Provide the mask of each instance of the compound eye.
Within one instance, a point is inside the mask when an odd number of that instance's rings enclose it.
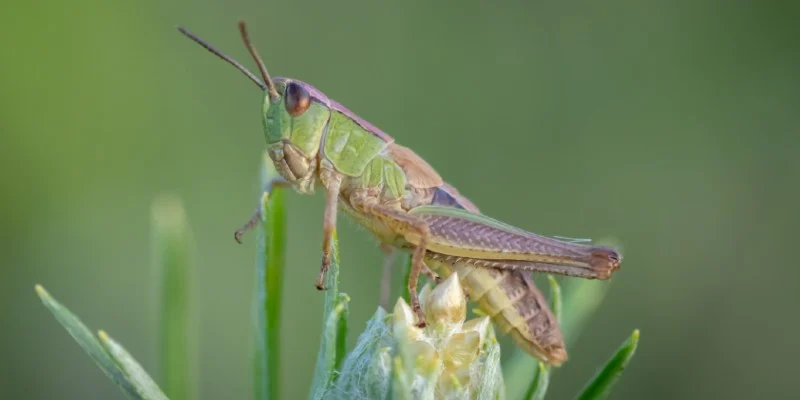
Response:
[[[296,117],[301,115],[309,108],[311,101],[310,95],[306,89],[301,85],[295,82],[291,82],[287,84],[285,92],[285,105],[286,109],[291,116]]]

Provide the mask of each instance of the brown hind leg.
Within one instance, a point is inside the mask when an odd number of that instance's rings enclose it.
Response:
[[[412,256],[412,264],[409,276],[408,287],[412,309],[417,317],[418,321],[417,326],[422,327],[426,325],[425,318],[421,308],[417,291],[417,287],[420,273],[427,269],[423,260],[425,253],[426,246],[430,232],[426,222],[416,217],[409,215],[402,210],[368,202],[363,198],[356,197],[350,200],[354,207],[358,208],[380,219],[389,226],[390,226],[399,234],[413,233],[419,236],[419,242],[417,243]]]
[[[385,310],[389,310],[389,303],[391,292],[392,269],[397,257],[398,251],[389,245],[381,244],[381,249],[385,254],[381,281],[380,304]],[[430,269],[424,262],[422,272],[427,276],[429,280],[435,284],[439,284],[441,281],[441,277]]]

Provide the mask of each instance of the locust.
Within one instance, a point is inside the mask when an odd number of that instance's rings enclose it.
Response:
[[[266,142],[266,150],[278,173],[263,189],[267,193],[278,187],[290,187],[300,194],[313,194],[317,188],[325,192],[321,266],[315,286],[322,291],[325,275],[331,262],[332,242],[339,208],[376,236],[389,264],[397,251],[411,253],[408,289],[412,308],[420,328],[427,324],[416,291],[421,273],[438,282],[441,276],[457,273],[467,295],[520,347],[531,355],[549,364],[558,366],[568,358],[559,326],[544,297],[534,285],[531,272],[540,272],[592,279],[608,279],[620,266],[622,255],[615,249],[535,234],[486,216],[454,187],[443,180],[433,167],[410,149],[399,144],[389,135],[306,82],[286,77],[272,78],[250,39],[244,21],[238,25],[243,42],[259,69],[260,79],[238,62],[182,27],[177,27],[181,33],[241,71],[263,91],[262,119]],[[235,232],[235,239],[240,242],[244,233],[261,221],[257,210],[249,222]]]

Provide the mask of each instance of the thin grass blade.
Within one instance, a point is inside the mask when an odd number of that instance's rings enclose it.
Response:
[[[551,296],[550,303],[550,307],[560,326],[563,320],[562,316],[563,314],[563,304],[561,287],[555,277],[551,275],[548,275],[548,280],[550,287],[550,292]]]
[[[172,400],[188,400],[193,397],[194,387],[190,349],[193,339],[190,335],[190,313],[189,306],[191,299],[189,284],[193,260],[193,249],[191,235],[186,215],[180,200],[170,196],[161,196],[154,201],[152,209],[154,264],[159,275],[160,289],[160,374],[164,390]]]
[[[587,385],[577,399],[582,400],[597,400],[606,398],[614,384],[618,381],[622,373],[632,359],[638,344],[640,333],[638,329],[633,331],[632,335],[626,340],[612,357]]]
[[[341,310],[336,312],[336,353],[334,367],[335,371],[340,371],[341,366],[346,354],[346,339],[348,326],[349,310],[349,303],[350,299],[347,295],[342,293],[339,297],[337,309],[338,311],[341,306]],[[335,378],[338,378],[338,373]]]
[[[403,299],[410,303],[410,294],[408,288],[408,283],[410,279],[410,275],[412,262],[412,258],[410,254],[403,252],[402,255],[400,265],[402,265],[403,271],[403,278],[400,283],[402,285],[396,293],[400,293]]]
[[[94,361],[103,372],[120,388],[127,398],[132,399],[145,399],[142,395],[128,379],[124,372],[119,367],[92,333],[75,314],[55,300],[41,285],[36,285],[35,289],[42,302],[52,313],[56,319],[78,343]]]
[[[260,203],[262,220],[256,230],[256,252],[255,275],[256,279],[254,300],[255,324],[254,385],[254,399],[259,400],[279,399],[279,388],[280,376],[279,372],[280,354],[280,322],[283,275],[286,239],[284,198],[285,194],[282,188],[263,192]],[[277,175],[271,162],[266,158],[262,165],[261,180],[262,188]]]
[[[344,349],[344,338],[339,338],[337,333],[346,331],[346,323],[339,320],[347,317],[349,297],[345,294],[339,294],[339,265],[338,233],[334,230],[332,241],[332,256],[331,263],[324,282],[326,289],[324,298],[323,329],[312,387],[309,398],[314,400],[324,398],[325,394],[335,381],[337,364],[340,364],[344,354],[337,354],[340,348]]]
[[[534,377],[531,382],[525,395],[524,399],[531,400],[540,400],[544,399],[549,385],[549,367],[545,364],[539,361]]]
[[[349,303],[350,299],[347,294],[340,293],[336,301],[336,305],[328,316],[328,318],[323,328],[323,343],[327,350],[323,355],[324,358],[318,360],[318,367],[320,362],[324,365],[324,375],[319,381],[322,386],[316,388],[314,398],[319,399],[327,398],[328,391],[333,387],[339,375],[338,369],[341,365],[345,355],[345,337],[341,334],[346,332],[346,319],[349,313]]]
[[[154,381],[134,358],[127,351],[124,347],[110,337],[105,331],[99,330],[98,335],[100,342],[108,353],[127,376],[129,380],[137,389],[141,393],[143,398],[150,400],[168,400],[166,396]]]
[[[604,299],[611,285],[610,281],[580,280],[570,280],[566,290],[568,294],[564,301],[563,319],[561,323],[562,330],[566,344],[570,346],[576,342],[591,316],[598,308]]]

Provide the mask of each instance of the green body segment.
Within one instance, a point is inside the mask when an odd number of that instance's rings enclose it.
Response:
[[[324,155],[340,173],[352,177],[360,177],[372,160],[390,144],[365,129],[347,116],[337,111],[332,111],[323,148]]]
[[[360,176],[353,179],[352,183],[354,187],[373,188],[383,188],[389,191],[385,193],[391,196],[391,198],[398,199],[402,197],[406,186],[407,181],[405,173],[396,162],[389,158],[384,156],[375,156],[369,163]]]
[[[319,152],[323,146],[323,157],[333,165],[337,171],[351,178],[356,178],[354,183],[370,187],[376,187],[384,184],[384,180],[393,195],[399,198],[404,190],[406,181],[404,172],[394,161],[387,157],[378,157],[390,144],[367,130],[347,116],[317,101],[313,101],[305,112],[298,116],[291,116],[282,103],[271,103],[269,97],[265,96],[262,113],[266,141],[268,145],[276,144],[286,140],[308,157],[315,157]],[[278,89],[282,93],[286,86],[279,84]]]
[[[321,103],[313,102],[305,113],[296,117],[291,116],[282,104],[271,106],[267,96],[263,107],[263,120],[265,131],[265,137],[268,144],[274,144],[286,139],[306,154],[312,155],[317,153],[327,124],[331,114],[330,109]]]
[[[267,144],[272,144],[280,142],[282,138],[289,139],[291,130],[290,116],[287,110],[281,106],[273,106],[270,102],[269,96],[264,96],[262,107],[262,114],[265,137]]]
[[[316,103],[312,103],[307,112],[298,117],[293,117],[292,120],[291,134],[290,138],[291,142],[296,144],[305,154],[313,154],[318,147],[323,135],[324,129],[327,121],[330,115],[330,110],[322,104]]]

